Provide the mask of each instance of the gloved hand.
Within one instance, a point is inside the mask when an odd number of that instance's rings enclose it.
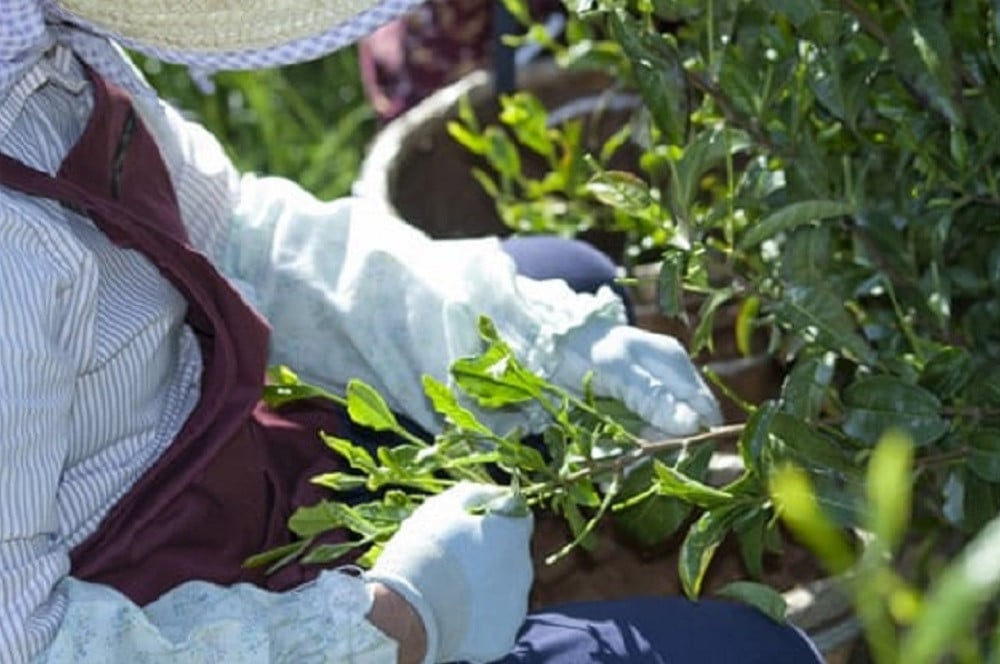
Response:
[[[499,487],[463,482],[439,495],[430,498],[411,515],[388,542],[366,579],[384,584],[404,597],[423,619],[427,636],[427,662],[447,662],[455,660],[482,662],[499,658],[511,649],[518,629],[525,619],[533,573],[529,547],[533,524],[532,516],[507,516],[514,499],[509,490]],[[487,508],[484,514],[471,514],[470,509]]]
[[[618,399],[657,431],[667,435],[687,435],[722,422],[718,403],[680,343],[672,337],[629,326],[599,320],[590,322],[570,332],[558,342],[559,360],[551,377],[553,381],[569,389],[579,390],[587,371],[594,371],[592,387],[595,394]]]

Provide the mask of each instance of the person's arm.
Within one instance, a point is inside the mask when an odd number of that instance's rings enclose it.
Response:
[[[673,339],[625,327],[623,306],[609,288],[595,295],[573,293],[561,280],[537,281],[520,277],[496,239],[435,241],[372,202],[352,198],[323,203],[287,179],[238,174],[215,139],[203,129],[169,111],[156,116],[168,160],[174,163],[178,193],[193,238],[273,325],[272,362],[288,364],[307,380],[339,391],[352,377],[366,381],[385,395],[391,406],[433,432],[441,426],[422,391],[422,375],[447,380],[451,362],[480,348],[475,322],[481,314],[490,317],[521,359],[532,369],[570,389],[580,389],[586,372],[595,370],[594,392],[621,399],[646,421],[667,434],[685,434],[719,421],[718,405],[683,350]],[[527,414],[489,412],[486,422],[502,432],[517,424],[535,428],[543,414],[537,409]]]
[[[72,419],[78,406],[78,377],[89,366],[92,349],[81,343],[80,330],[95,324],[98,309],[92,259],[67,232],[61,234],[43,215],[26,219],[0,199],[0,374],[0,663],[141,661],[164,662],[340,661],[368,657],[374,661],[392,661],[397,646],[365,618],[384,614],[373,602],[372,588],[360,578],[327,572],[316,582],[288,594],[267,593],[248,586],[220,587],[202,583],[185,584],[143,609],[110,588],[70,579],[69,549],[64,520],[75,491],[103,491],[116,482],[114,475],[70,488],[64,485],[66,470],[85,460],[71,457]],[[403,636],[414,632],[404,613],[397,612],[380,622],[387,632]]]

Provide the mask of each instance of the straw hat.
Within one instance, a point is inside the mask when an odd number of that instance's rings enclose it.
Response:
[[[81,18],[105,32],[155,48],[207,52],[256,50],[317,36],[327,32],[334,26],[348,22],[382,3],[375,0],[56,0],[55,4],[64,11]]]

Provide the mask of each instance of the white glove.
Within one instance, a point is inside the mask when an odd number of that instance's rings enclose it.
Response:
[[[508,516],[503,514],[511,506],[513,498],[506,488],[463,482],[439,495],[430,498],[411,515],[389,541],[366,579],[384,584],[404,597],[423,619],[427,636],[427,662],[447,662],[457,660],[483,662],[503,657],[512,647],[518,630],[525,618],[533,572],[529,549],[533,520],[531,516]],[[490,510],[483,514],[472,514],[469,510],[484,507]]]
[[[656,430],[667,435],[688,435],[706,427],[721,424],[721,413],[718,403],[680,343],[672,337],[602,320],[594,320],[570,332],[558,342],[557,351],[559,358],[552,380],[568,389],[579,390],[587,371],[594,371],[592,387],[595,394],[617,399]]]

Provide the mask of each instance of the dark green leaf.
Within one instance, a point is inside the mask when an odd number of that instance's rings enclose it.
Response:
[[[942,350],[935,354],[926,365],[920,377],[920,384],[940,397],[945,399],[953,397],[962,391],[968,383],[973,375],[973,363],[969,352],[961,348],[951,347]]]
[[[849,477],[854,476],[858,471],[857,464],[845,448],[832,440],[813,424],[783,412],[775,412],[771,421],[770,430],[769,452],[772,456],[772,464],[779,460],[791,461],[815,469],[833,470]]]
[[[941,403],[933,394],[918,386],[907,383],[890,376],[883,375],[864,378],[854,382],[844,390],[843,397],[847,409],[843,429],[849,435],[869,444],[874,444],[888,429],[897,428],[908,431],[917,446],[926,445],[938,439],[948,431],[949,423],[940,413]]]
[[[785,379],[782,389],[783,408],[789,413],[807,420],[816,418],[820,413],[829,391],[835,368],[835,357],[831,352],[816,356],[799,358]]]
[[[969,435],[969,444],[972,449],[969,458],[969,467],[972,472],[988,482],[1000,483],[1000,429],[990,428],[980,428]]]
[[[700,133],[685,147],[681,156],[675,161],[673,171],[676,177],[672,182],[671,190],[673,208],[686,217],[694,204],[699,193],[702,180],[710,170],[721,167],[729,156],[746,150],[750,144],[745,134],[733,129],[720,129],[714,128]]]
[[[775,621],[780,622],[785,622],[787,608],[787,604],[783,596],[776,590],[766,585],[745,581],[734,581],[717,590],[714,595],[740,601],[750,605],[757,609]]]
[[[810,342],[816,342],[826,349],[845,353],[854,360],[867,364],[874,362],[875,356],[869,345],[855,331],[856,325],[845,309],[843,301],[830,291],[820,286],[803,287],[789,287],[779,305],[777,313],[782,322]]]
[[[920,12],[916,23],[903,21],[892,35],[892,45],[896,56],[893,61],[905,77],[922,93],[933,108],[944,115],[953,124],[961,126],[963,122],[961,111],[954,98],[955,76],[951,43],[943,16],[939,12],[925,10]]]
[[[750,227],[740,241],[739,246],[744,249],[755,246],[779,233],[807,224],[833,217],[840,217],[852,214],[854,210],[852,205],[844,201],[830,200],[809,200],[795,202],[773,212]]]
[[[658,303],[660,311],[664,314],[671,317],[679,316],[685,311],[683,293],[683,276],[686,263],[685,253],[680,251],[666,251],[664,255],[661,264],[657,282]]]
[[[743,431],[742,431],[738,442],[738,446],[744,466],[752,471],[759,470],[763,453],[767,446],[770,433],[771,423],[775,414],[779,409],[779,403],[772,401],[765,401],[752,412]]]
[[[397,431],[400,426],[395,416],[381,396],[375,389],[360,380],[352,379],[347,386],[347,403],[348,413],[352,421],[378,431]]]
[[[763,578],[763,557],[765,546],[765,535],[770,517],[769,511],[761,509],[744,522],[739,524],[734,528],[736,532],[742,561],[751,577],[758,579]]]
[[[611,14],[609,25],[613,36],[628,57],[637,83],[654,122],[670,143],[681,145],[686,143],[689,104],[685,73],[675,46],[661,35],[646,28],[624,11],[617,11]]]

